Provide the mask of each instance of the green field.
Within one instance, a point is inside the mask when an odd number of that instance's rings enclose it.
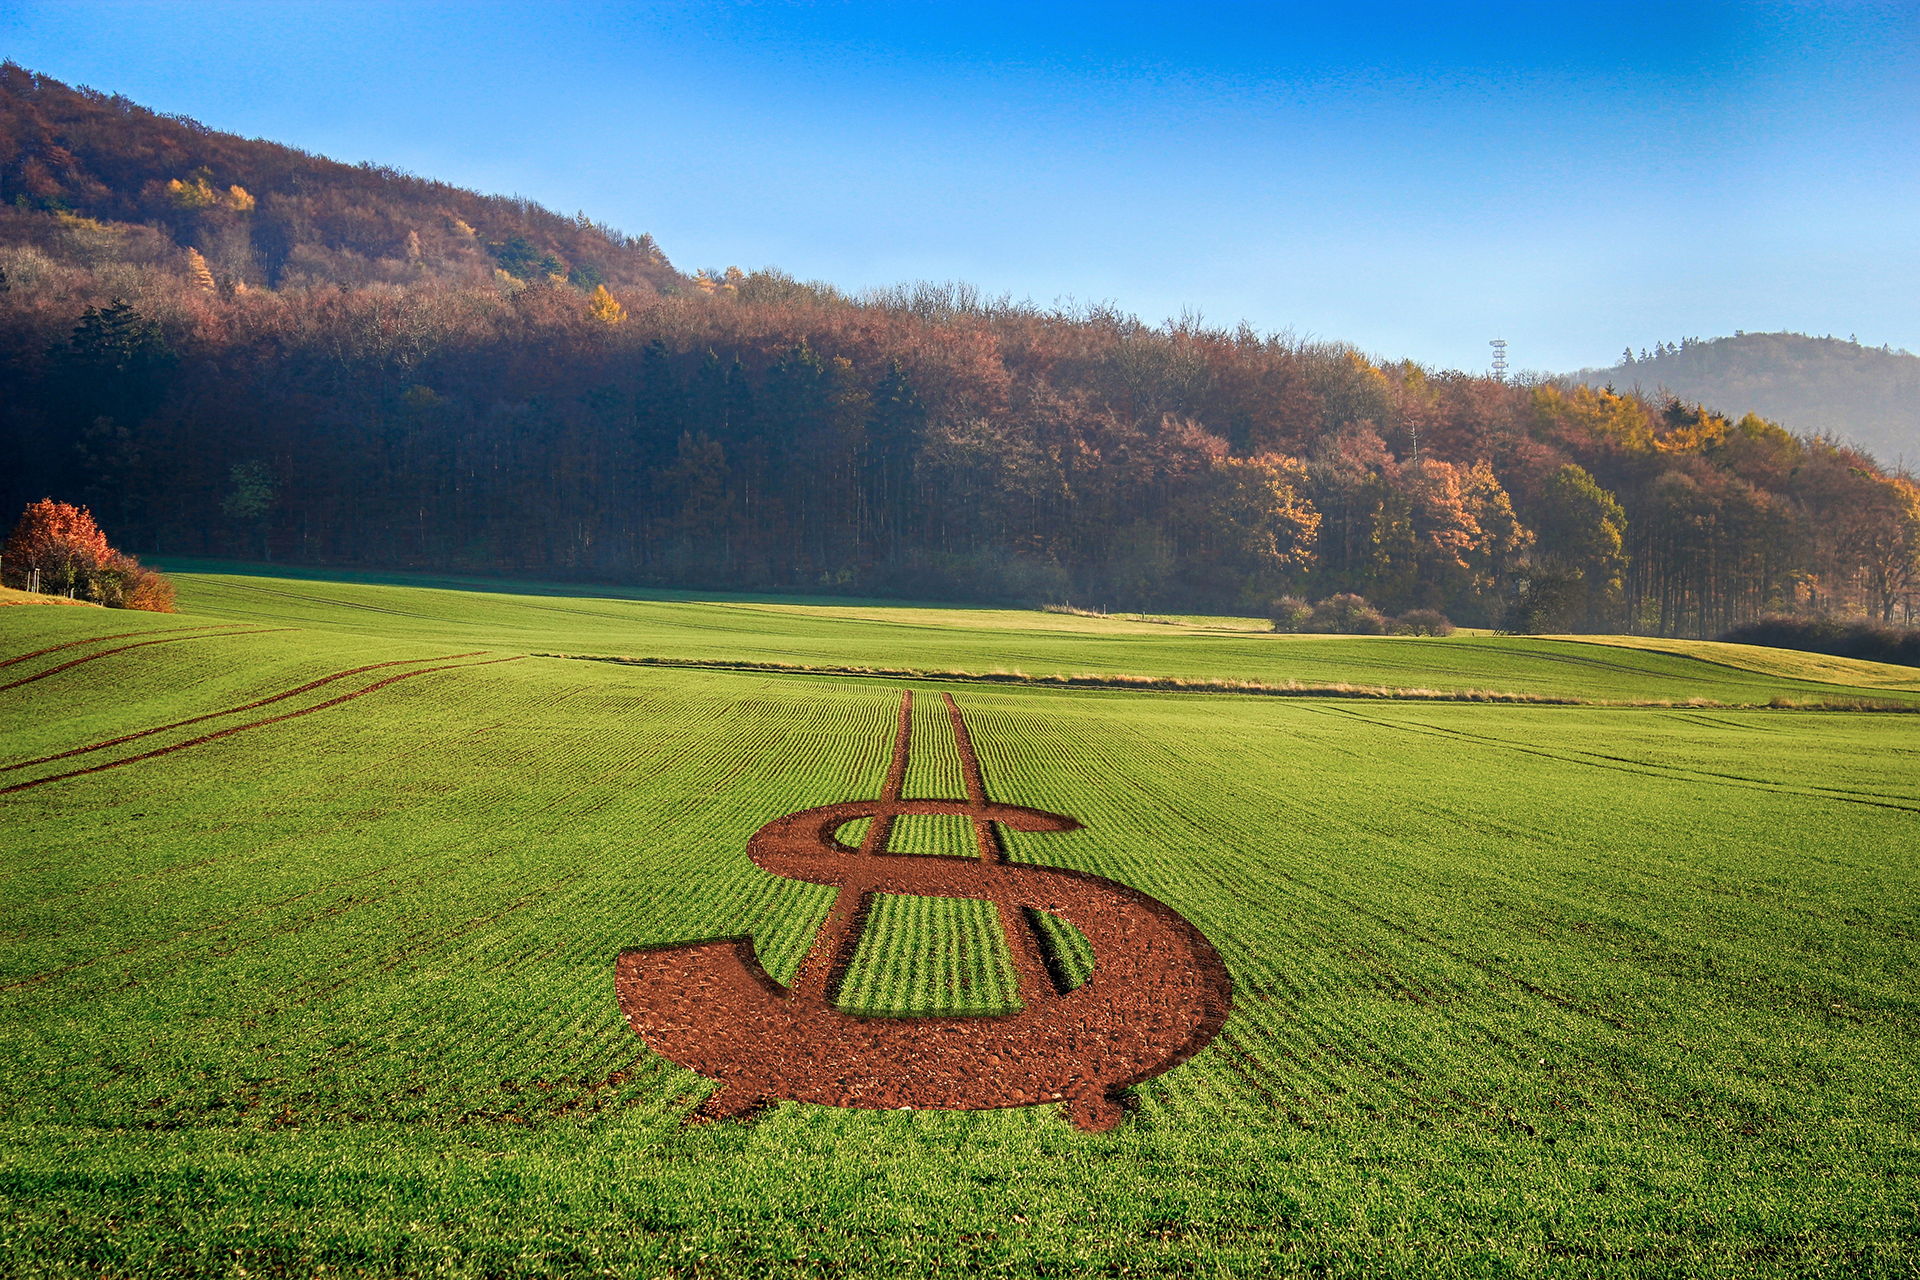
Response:
[[[1920,1265],[1920,717],[1764,708],[1769,701],[1920,703],[1920,672],[1772,651],[1465,636],[1442,640],[1269,636],[1231,619],[1168,624],[1017,612],[418,584],[182,572],[180,615],[0,607],[0,662],[1,685],[0,874],[0,1269],[9,1274],[1150,1274],[1912,1274]],[[1194,1060],[1134,1090],[1132,1114],[1109,1134],[1086,1135],[1053,1110],[875,1112],[782,1104],[745,1123],[686,1123],[713,1083],[645,1051],[614,1004],[613,959],[624,948],[750,932],[770,973],[790,977],[826,910],[831,891],[758,871],[743,846],[761,824],[797,809],[879,794],[901,681],[581,662],[537,653],[1504,691],[1576,699],[1724,706],[1505,705],[921,683],[908,796],[960,794],[938,690],[960,700],[994,797],[1079,817],[1084,831],[1010,837],[1016,858],[1112,876],[1173,906],[1212,940],[1235,980],[1232,1017]],[[900,898],[875,911],[840,1001],[873,1012],[1003,1008],[1009,994],[989,904]],[[895,844],[935,852],[965,839],[931,822],[901,829]]]

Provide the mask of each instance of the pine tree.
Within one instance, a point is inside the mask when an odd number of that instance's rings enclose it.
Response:
[[[899,547],[904,541],[907,491],[911,481],[913,465],[922,443],[926,414],[898,359],[894,358],[873,391],[868,429],[867,485],[882,557]]]
[[[89,308],[76,325],[67,344],[56,344],[49,352],[48,406],[55,416],[83,427],[103,415],[131,428],[149,413],[163,394],[166,380],[178,360],[156,323],[141,316],[130,304],[116,297],[106,308]]]
[[[686,427],[686,408],[684,392],[672,366],[668,349],[663,341],[656,338],[642,351],[640,366],[640,385],[634,406],[637,436],[637,452],[643,466],[649,470],[667,466]]]

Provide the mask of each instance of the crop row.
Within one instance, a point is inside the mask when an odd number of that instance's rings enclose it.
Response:
[[[931,856],[978,857],[979,849],[972,820],[962,815],[940,814],[903,814],[894,819],[888,842],[888,851],[892,853]]]
[[[984,900],[884,894],[873,894],[867,905],[863,930],[835,998],[836,1006],[847,1012],[875,1015],[1012,1012],[1019,1010],[1018,983],[996,905]]]

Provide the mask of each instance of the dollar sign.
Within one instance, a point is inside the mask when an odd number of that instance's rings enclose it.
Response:
[[[1072,817],[990,800],[964,720],[950,695],[943,695],[963,766],[966,799],[902,799],[901,791],[910,752],[912,693],[902,694],[892,761],[881,798],[810,808],[769,822],[750,839],[747,853],[758,866],[775,875],[839,888],[833,904],[789,990],[767,975],[748,936],[627,950],[617,960],[615,982],[620,1008],[646,1045],[671,1061],[724,1082],[697,1112],[706,1118],[743,1114],[777,1098],[852,1107],[977,1109],[1061,1102],[1076,1125],[1093,1132],[1112,1127],[1121,1116],[1118,1092],[1187,1060],[1219,1031],[1230,1007],[1231,978],[1208,939],[1170,907],[1124,884],[1074,870],[1009,862],[997,827],[1029,832],[1071,832],[1081,827]],[[984,899],[996,904],[1019,981],[1020,1010],[1010,1014],[918,1017],[862,1016],[835,1009],[830,998],[851,960],[871,896],[882,893]],[[886,850],[895,818],[909,814],[963,815],[973,823],[978,858],[895,854]],[[1096,955],[1092,975],[1068,992],[1056,981],[1029,912],[1057,915],[1082,931]],[[871,819],[857,849],[837,839],[840,829],[859,819]]]

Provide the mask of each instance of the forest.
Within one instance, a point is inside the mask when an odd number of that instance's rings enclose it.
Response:
[[[691,587],[1078,605],[1097,609],[1267,612],[1275,598],[1357,595],[1388,613],[1433,609],[1466,626],[1704,636],[1777,613],[1858,615],[1910,625],[1920,580],[1920,488],[1858,449],[1683,401],[1567,382],[1515,383],[1371,357],[1347,345],[1177,321],[1153,327],[1108,306],[1053,310],[932,283],[851,295],[770,269],[677,271],[649,237],[369,166],[345,166],[268,142],[244,140],[5,65],[0,74],[0,494],[9,512],[41,498],[86,505],[113,543],[133,552]]]

